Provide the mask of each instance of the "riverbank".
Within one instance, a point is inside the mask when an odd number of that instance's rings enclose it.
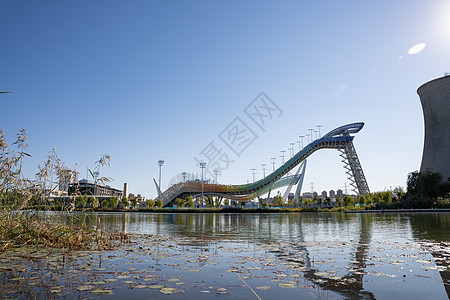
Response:
[[[363,207],[350,207],[317,208],[241,208],[235,208],[230,207],[226,208],[149,208],[127,209],[98,209],[94,210],[90,209],[83,209],[78,211],[112,212],[124,212],[171,213],[233,213],[266,214],[288,213],[311,212],[333,212],[356,213],[418,213],[441,212],[450,212],[450,209],[375,209],[367,210]]]
[[[349,210],[343,211],[346,213],[427,213],[434,212],[432,213],[439,212],[450,212],[450,209],[383,209],[381,210],[359,210],[357,211],[353,210]]]

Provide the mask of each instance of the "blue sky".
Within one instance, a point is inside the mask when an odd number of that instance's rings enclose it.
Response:
[[[12,142],[14,134],[23,127],[28,131],[31,157],[25,164],[27,176],[33,176],[37,165],[55,145],[60,158],[70,167],[76,166],[82,178],[102,153],[111,155],[111,167],[102,169],[100,174],[114,178],[112,186],[120,188],[128,181],[130,191],[154,198],[156,194],[152,178],[158,178],[158,159],[164,159],[162,185],[165,189],[172,178],[183,171],[201,173],[194,158],[211,142],[234,162],[217,178],[223,183],[238,184],[252,180],[251,168],[258,168],[256,178],[262,177],[261,163],[266,163],[271,170],[271,157],[276,157],[276,166],[280,164],[280,150],[286,150],[311,128],[320,124],[322,134],[344,124],[361,121],[367,123],[354,142],[370,188],[375,191],[406,184],[406,174],[420,168],[424,134],[422,110],[416,90],[421,84],[450,72],[450,0],[413,1],[53,1],[0,1],[0,34],[0,90],[13,92],[0,95],[1,112],[0,127]],[[324,150],[314,154],[308,161],[304,190],[310,191],[312,182],[316,191],[342,188],[348,182],[337,151]],[[239,156],[235,155],[218,136],[238,116],[258,136]],[[283,111],[267,123],[264,132],[243,111],[262,91]],[[419,43],[426,43],[424,50],[411,56],[407,50]]]

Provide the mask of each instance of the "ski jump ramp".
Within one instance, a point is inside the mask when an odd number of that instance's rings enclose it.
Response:
[[[242,201],[249,201],[263,195],[269,191],[285,186],[296,185],[301,178],[300,174],[284,176],[289,172],[304,161],[308,157],[320,149],[337,149],[343,159],[345,169],[354,192],[360,195],[364,195],[370,192],[363,171],[353,144],[354,134],[358,133],[363,127],[365,123],[359,122],[339,127],[329,132],[322,137],[311,142],[278,168],[267,176],[255,182],[239,185],[230,185],[203,183],[203,195],[219,196],[233,200]],[[175,198],[183,198],[189,195],[195,196],[201,196],[202,190],[202,185],[201,181],[180,182],[171,186],[162,193],[154,179],[158,194],[163,203],[163,206],[173,206]]]

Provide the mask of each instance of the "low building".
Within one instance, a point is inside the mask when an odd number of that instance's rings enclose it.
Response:
[[[113,188],[109,186],[105,186],[88,182],[87,180],[81,180],[77,183],[73,183],[69,184],[68,191],[69,196],[81,195],[85,194],[89,196],[110,197],[122,197],[124,191]]]

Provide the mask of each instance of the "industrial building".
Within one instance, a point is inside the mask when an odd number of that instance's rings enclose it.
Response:
[[[440,173],[444,181],[450,179],[450,74],[446,76],[429,81],[418,88],[417,92],[420,98],[423,110],[425,129],[424,146],[420,172],[428,171],[433,172]]]

